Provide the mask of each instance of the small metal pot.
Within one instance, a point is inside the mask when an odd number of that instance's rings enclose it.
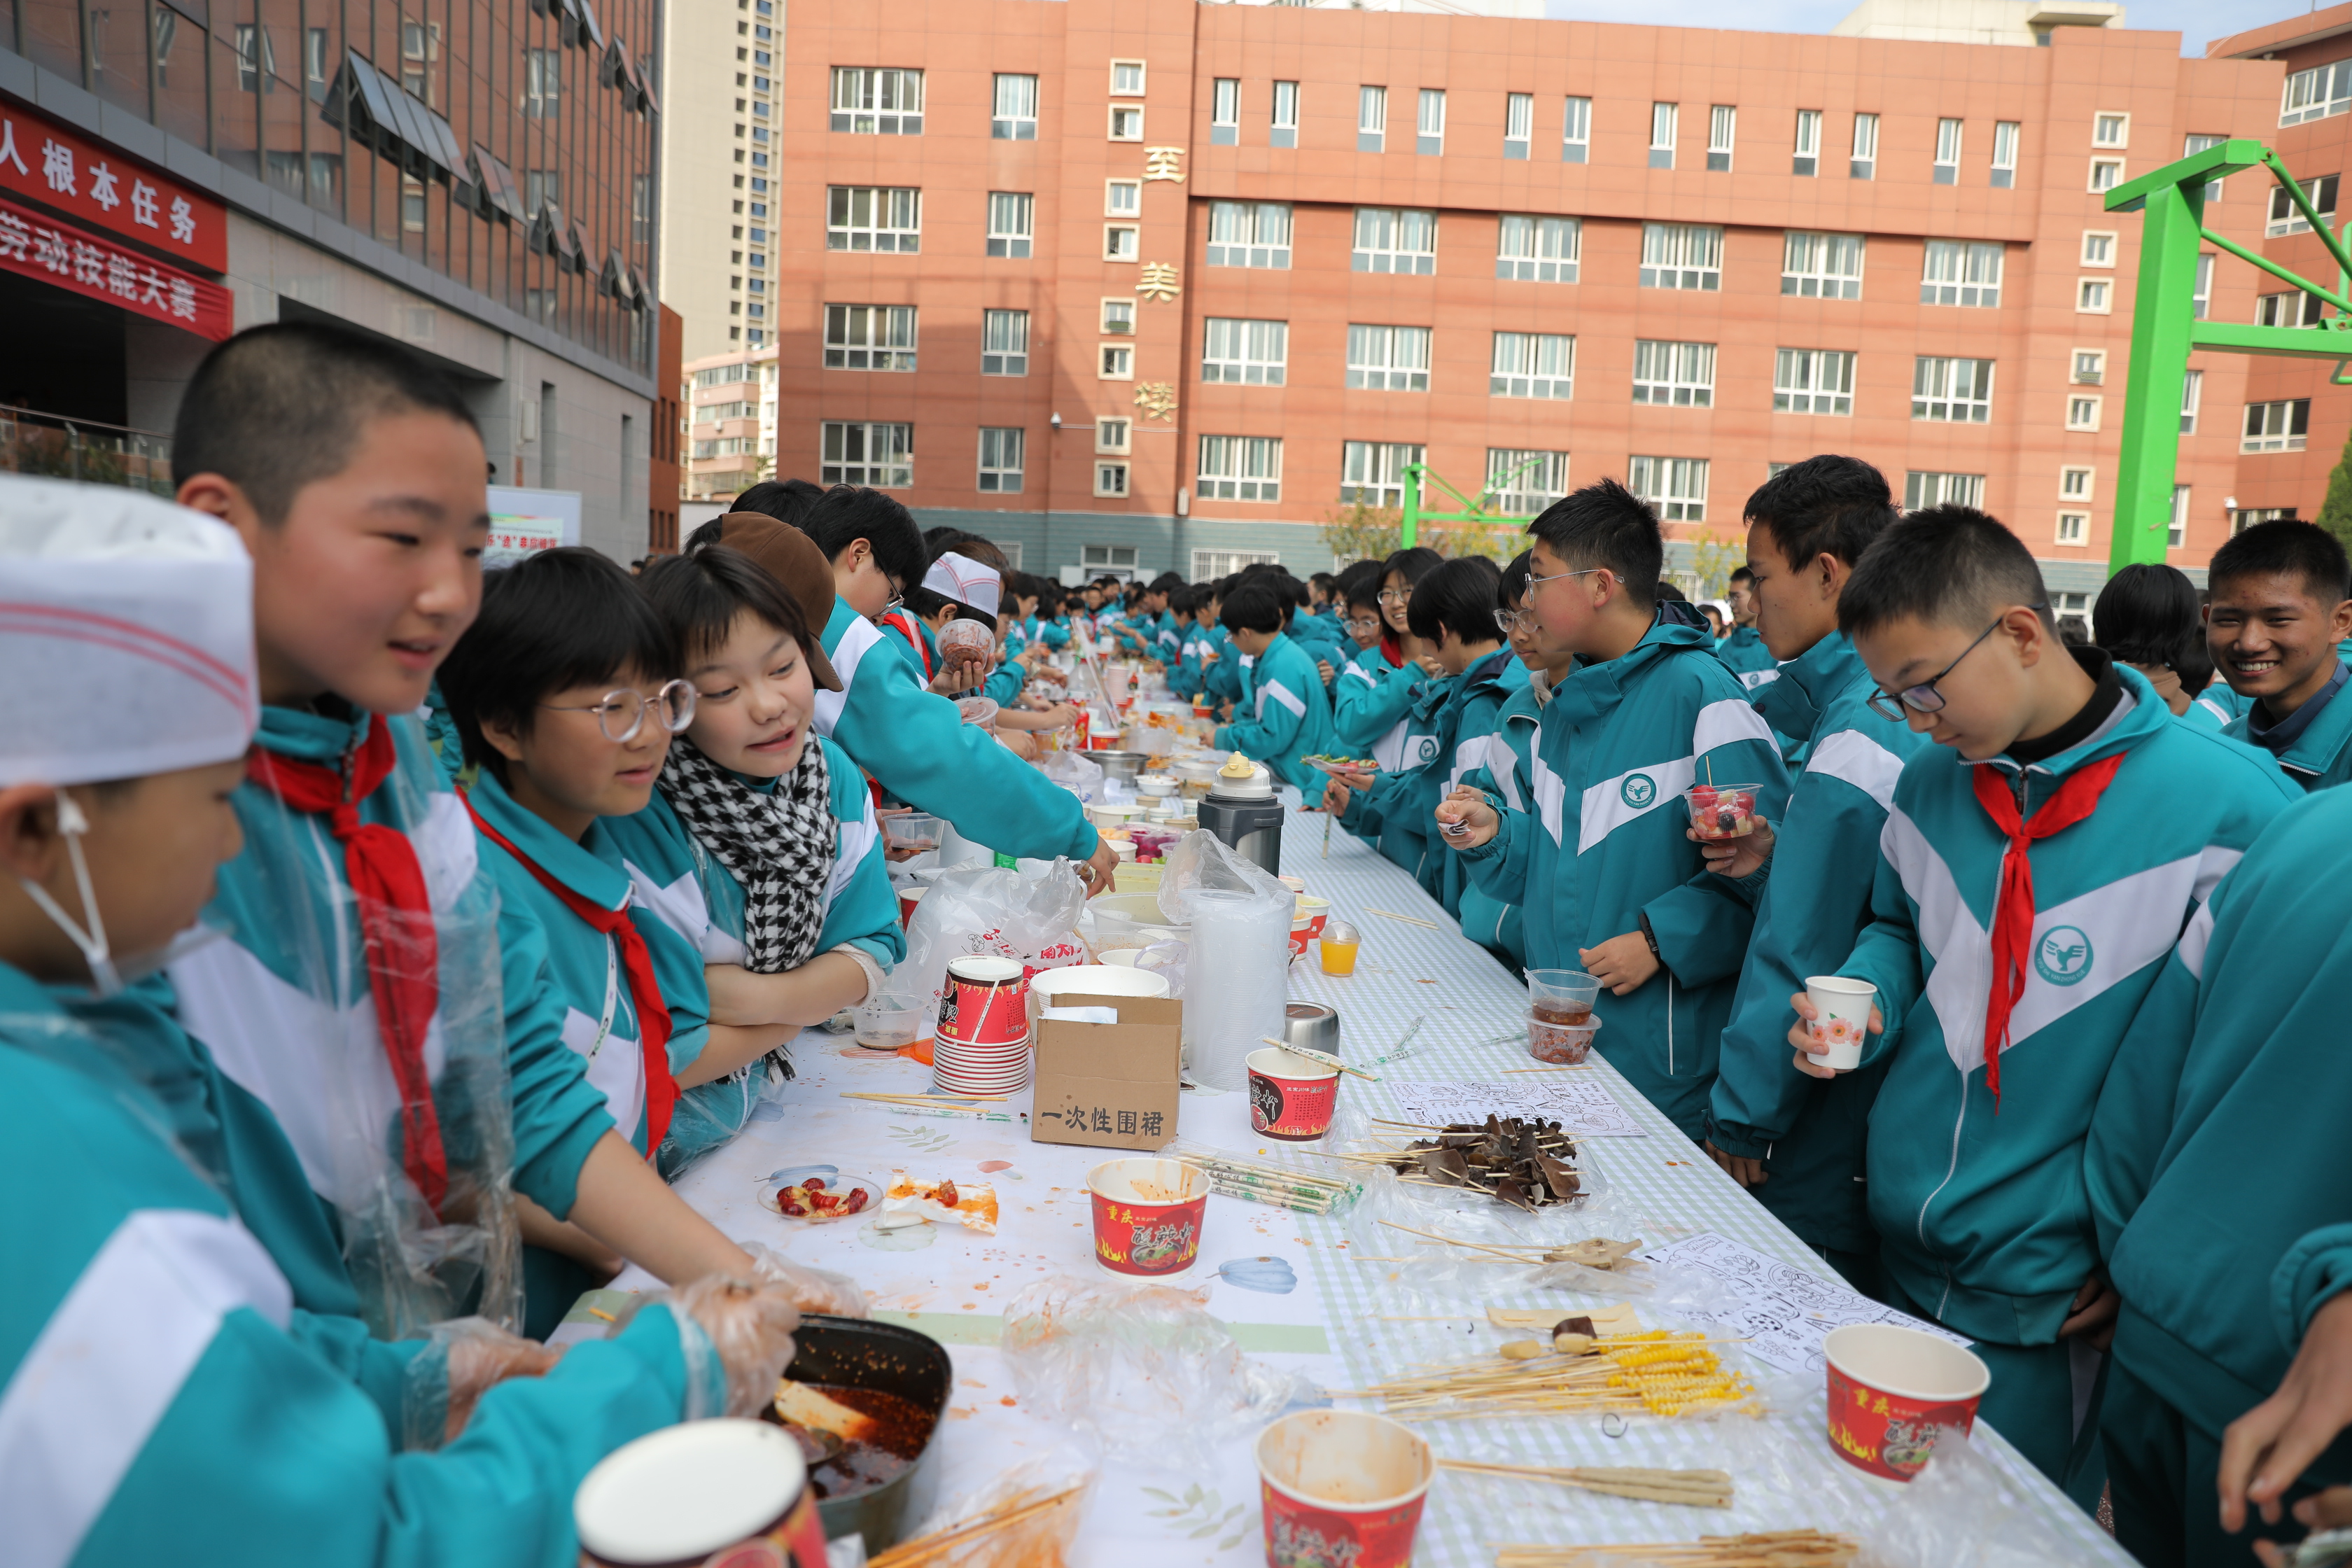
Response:
[[[1336,1056],[1339,1054],[1339,1026],[1336,1011],[1328,1005],[1306,1002],[1293,1002],[1286,1005],[1284,1029],[1285,1039],[1290,1046],[1302,1047]]]
[[[785,1374],[798,1381],[877,1390],[908,1399],[942,1422],[952,1390],[952,1363],[943,1345],[913,1329],[888,1323],[820,1315],[805,1316],[795,1334],[796,1353]],[[877,1488],[848,1497],[819,1500],[818,1513],[827,1541],[856,1531],[863,1537],[869,1557],[893,1545],[928,1514],[936,1500],[938,1482],[935,1458],[940,1435],[937,1426],[910,1466]]]
[[[1100,766],[1107,779],[1118,779],[1131,784],[1137,779],[1149,758],[1142,752],[1118,751],[1095,751],[1085,753],[1086,758]]]

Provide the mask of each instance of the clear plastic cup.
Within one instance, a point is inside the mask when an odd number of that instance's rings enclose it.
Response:
[[[1570,1066],[1580,1065],[1587,1059],[1595,1036],[1604,1022],[1596,1018],[1581,1026],[1567,1026],[1546,1021],[1530,1007],[1528,1033],[1529,1056],[1537,1061],[1551,1065]]]
[[[1324,973],[1335,975],[1352,975],[1356,965],[1360,943],[1360,933],[1353,925],[1342,919],[1328,919],[1324,931],[1317,942],[1320,965]]]
[[[1580,1027],[1591,1022],[1591,1016],[1601,983],[1594,976],[1580,971],[1531,969],[1527,972],[1531,1019],[1563,1027]]]
[[[893,850],[921,850],[937,848],[941,837],[941,819],[932,814],[908,813],[881,817],[887,847]]]
[[[967,696],[957,700],[962,723],[992,730],[999,711],[999,705],[992,699],[982,696]]]
[[[916,1042],[929,1009],[924,1006],[913,1005],[899,997],[877,997],[853,1009],[854,1037],[859,1046],[877,1050],[893,1050]]]
[[[992,650],[995,643],[994,634],[979,621],[958,619],[950,622],[934,635],[937,645],[943,654],[964,650],[983,653]]]
[[[1696,784],[1684,792],[1693,830],[1704,840],[1724,840],[1750,835],[1759,824],[1756,816],[1759,784]]]

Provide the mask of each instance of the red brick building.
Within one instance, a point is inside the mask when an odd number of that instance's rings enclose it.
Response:
[[[2269,61],[2181,59],[2178,34],[2064,27],[2040,48],[1142,0],[896,0],[887,8],[798,0],[784,31],[772,216],[778,295],[764,307],[776,359],[775,472],[886,484],[927,516],[985,528],[1042,572],[1080,562],[1198,572],[1255,552],[1307,569],[1328,559],[1316,527],[1342,500],[1394,500],[1398,464],[1420,457],[1467,492],[1506,471],[1527,505],[1609,474],[1655,500],[1679,541],[1737,538],[1741,501],[1776,464],[1833,449],[1877,462],[1913,502],[1971,498],[2012,523],[2067,593],[2093,593],[2104,574],[2137,246],[2135,220],[2104,214],[2099,191],[2180,156],[2191,137],[2270,134],[2283,72]],[[2207,355],[2183,456],[2179,563],[2199,567],[2229,531],[2246,363]],[[2242,175],[2213,213],[2224,233],[2258,241],[2264,209]],[[2210,309],[2238,318],[2253,310],[2252,268],[2218,275]]]

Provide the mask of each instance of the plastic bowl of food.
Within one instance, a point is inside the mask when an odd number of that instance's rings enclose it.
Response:
[[[918,813],[904,813],[881,817],[887,847],[893,850],[925,850],[936,848],[940,841],[941,819],[934,815]]]
[[[891,1052],[916,1042],[929,1009],[894,998],[885,998],[861,1005],[852,1010],[855,1040],[861,1047]]]

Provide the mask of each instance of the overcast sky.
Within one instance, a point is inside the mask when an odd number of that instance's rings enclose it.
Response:
[[[1547,0],[1549,14],[1554,17],[1755,30],[1826,33],[1853,7],[1851,0],[1682,0],[1663,9],[1655,0]],[[2181,32],[2184,54],[2201,57],[2207,39],[2227,33],[2246,30],[2311,6],[2252,0],[2126,0],[2126,23],[2132,27]]]

